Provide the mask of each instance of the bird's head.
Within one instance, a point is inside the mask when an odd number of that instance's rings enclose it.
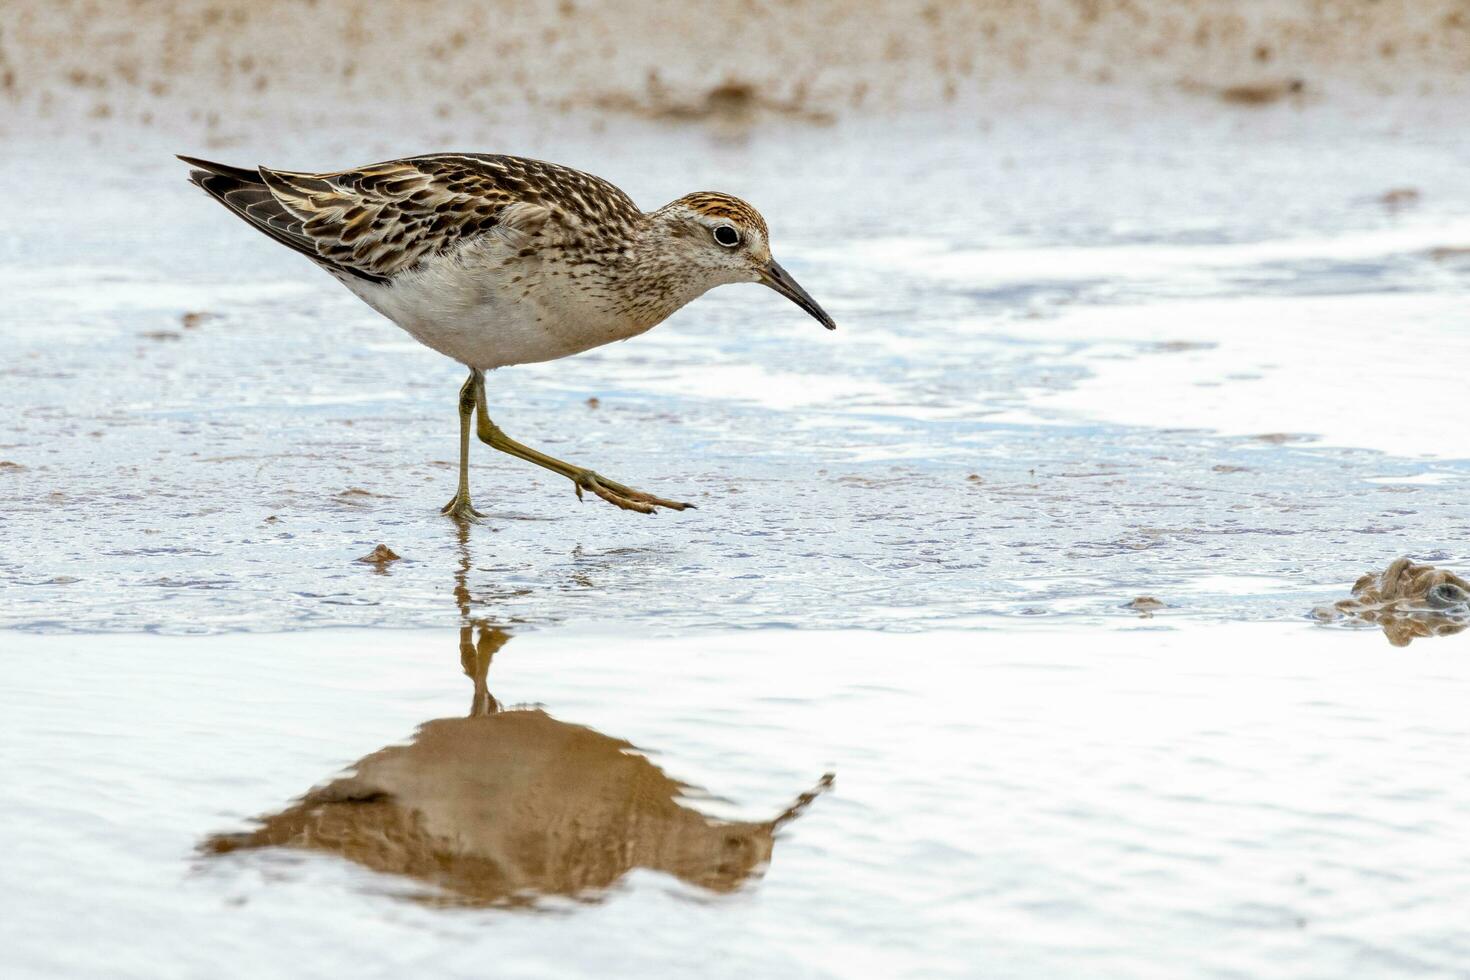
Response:
[[[768,239],[768,228],[760,213],[740,199],[719,192],[698,192],[679,198],[651,214],[661,245],[677,253],[678,264],[696,274],[705,290],[718,285],[748,282],[762,283],[789,299],[828,329],[835,329],[835,323],[820,306],[772,257]]]

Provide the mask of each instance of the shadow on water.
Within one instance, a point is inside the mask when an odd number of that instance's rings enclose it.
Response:
[[[373,870],[409,876],[443,890],[426,900],[442,905],[529,906],[546,895],[593,900],[636,867],[663,872],[710,892],[727,893],[760,876],[771,859],[777,829],[795,818],[834,781],[830,773],[773,819],[752,822],[714,819],[682,802],[691,787],[670,777],[628,742],[554,717],[539,708],[503,706],[489,690],[487,678],[494,656],[511,638],[504,630],[467,620],[459,631],[458,660],[474,687],[468,716],[426,721],[408,744],[387,746],[360,759],[345,775],[315,788],[282,811],[261,817],[253,831],[212,836],[200,845],[205,853],[220,854],[266,846],[332,852]],[[467,547],[454,590],[463,616],[468,620]]]

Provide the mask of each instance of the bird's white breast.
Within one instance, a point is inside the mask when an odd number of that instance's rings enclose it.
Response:
[[[452,254],[433,257],[385,285],[342,276],[342,280],[355,294],[427,346],[470,367],[485,370],[516,364],[552,360],[642,333],[654,324],[618,312],[595,274],[569,266],[555,251],[523,255],[518,242],[490,236]]]

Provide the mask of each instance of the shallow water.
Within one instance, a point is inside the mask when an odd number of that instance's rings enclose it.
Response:
[[[1470,952],[1458,913],[1470,884],[1462,831],[1470,806],[1458,762],[1470,748],[1463,715],[1470,674],[1462,636],[1395,650],[1378,633],[1328,631],[1295,624],[1152,622],[1082,631],[1037,624],[917,634],[768,630],[649,639],[624,632],[553,630],[512,637],[489,666],[488,692],[507,708],[533,702],[552,719],[511,755],[491,753],[502,824],[522,806],[551,827],[564,806],[595,826],[601,850],[647,853],[651,824],[594,817],[624,791],[607,775],[606,797],[552,777],[580,760],[558,742],[573,725],[634,744],[671,777],[693,785],[683,805],[725,820],[768,821],[830,769],[836,786],[776,834],[768,867],[756,867],[729,893],[643,866],[604,891],[536,896],[522,911],[467,906],[423,880],[384,874],[322,851],[275,848],[213,856],[197,851],[209,836],[243,830],[367,754],[407,741],[425,720],[465,718],[474,700],[457,631],[335,630],[205,637],[3,635],[8,678],[1,695],[7,777],[0,791],[0,828],[14,848],[0,873],[7,912],[0,922],[7,976],[146,976],[336,974],[498,975],[933,976],[1457,976]],[[450,794],[477,759],[444,756],[417,770],[418,794]],[[504,860],[563,854],[557,832],[521,827]],[[57,920],[86,924],[84,942],[58,934]]]
[[[1379,630],[1312,626],[1307,617],[1401,555],[1465,573],[1470,522],[1470,428],[1463,423],[1470,229],[1470,152],[1452,130],[1370,113],[1170,106],[1021,113],[1008,120],[930,120],[717,133],[630,123],[617,140],[571,123],[452,135],[426,121],[397,143],[350,131],[205,149],[142,136],[130,147],[7,140],[2,175],[26,191],[0,221],[0,487],[0,829],[13,851],[0,868],[0,964],[6,976],[363,974],[803,976],[1457,976],[1470,952],[1459,924],[1470,881],[1459,833],[1470,805],[1453,762],[1465,753],[1466,636],[1426,637],[1394,649]],[[645,519],[574,498],[565,481],[477,449],[472,484],[488,523],[464,532],[436,514],[453,487],[458,369],[407,339],[298,257],[283,252],[197,195],[167,150],[311,169],[454,145],[513,150],[596,169],[650,205],[702,184],[749,196],[771,219],[778,256],[840,321],[834,336],[758,288],[719,290],[634,342],[491,377],[492,415],[515,437],[701,509]],[[343,821],[312,846],[206,853],[306,794],[365,759],[363,779],[383,795],[337,793]],[[557,767],[562,739],[596,755],[638,746],[595,792]],[[511,629],[477,697],[461,630]],[[472,871],[439,874],[416,821],[484,858]],[[760,829],[830,770],[836,785],[780,829]],[[752,842],[744,859],[709,850],[726,838],[729,820]],[[534,833],[570,815],[593,814],[549,844]],[[492,791],[491,818],[466,821],[459,807]],[[356,561],[382,543],[404,557],[381,567]],[[1417,188],[1412,206],[1384,206],[1385,190]],[[491,702],[545,711],[485,719]],[[86,221],[72,206],[79,185],[95,191]],[[601,807],[633,785],[639,806]]]
[[[562,362],[503,370],[490,379],[492,414],[511,434],[634,485],[699,504],[699,511],[640,519],[574,497],[565,481],[477,447],[473,488],[492,521],[462,544],[436,511],[453,489],[459,368],[415,344],[328,279],[199,197],[161,145],[116,154],[105,221],[79,226],[52,188],[95,159],[14,148],[6,168],[34,193],[1,227],[0,375],[11,411],[0,423],[1,625],[20,628],[185,631],[446,623],[437,595],[461,566],[476,615],[506,624],[629,620],[676,628],[774,625],[916,628],[994,615],[1108,615],[1142,592],[1197,615],[1260,618],[1300,617],[1400,554],[1455,566],[1470,526],[1470,429],[1462,421],[1467,265],[1433,250],[1470,242],[1465,146],[1431,131],[1282,110],[1221,116],[1174,107],[1174,115],[1021,117],[943,136],[915,121],[884,135],[855,128],[772,130],[739,142],[634,124],[616,146],[570,129],[494,136],[496,144],[593,166],[650,203],[690,186],[721,185],[751,197],[771,215],[778,254],[842,324],[832,335],[760,287],[719,289],[646,336]],[[406,151],[366,135],[312,147],[244,146],[214,155],[308,166]],[[405,558],[382,575],[353,561],[382,542]],[[1414,207],[1385,208],[1380,194],[1409,182],[1421,192]]]

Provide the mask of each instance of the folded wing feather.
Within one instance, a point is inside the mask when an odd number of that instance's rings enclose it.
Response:
[[[519,249],[527,246],[553,213],[542,203],[520,199],[483,166],[456,166],[452,158],[395,161],[331,174],[296,173],[262,167],[256,172],[184,157],[194,167],[193,181],[259,230],[335,271],[383,283],[431,255],[447,252],[472,238],[496,231]]]

